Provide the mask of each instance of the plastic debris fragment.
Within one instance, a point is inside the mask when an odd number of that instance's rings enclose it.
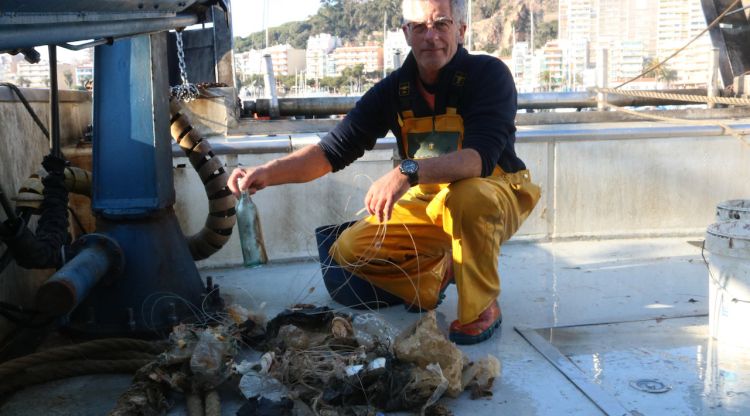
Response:
[[[240,390],[247,399],[259,397],[265,398],[269,400],[277,402],[289,397],[289,392],[286,386],[276,379],[272,377],[254,372],[250,372],[242,376],[239,385]]]
[[[352,324],[355,338],[359,344],[368,349],[374,348],[376,344],[383,345],[390,349],[398,333],[388,322],[384,320],[382,316],[374,313],[364,313],[354,317]]]
[[[413,363],[421,368],[426,369],[428,365],[435,363],[439,364],[445,377],[448,381],[447,394],[452,397],[457,397],[463,391],[462,384],[462,372],[464,363],[468,361],[461,350],[453,343],[446,339],[445,335],[438,330],[435,312],[431,310],[412,326],[406,329],[397,337],[394,348],[396,356],[399,360]]]
[[[464,367],[462,378],[462,384],[464,389],[471,389],[471,399],[476,399],[482,397],[492,396],[492,389],[495,378],[499,377],[501,373],[501,365],[498,359],[491,355],[477,361],[470,363]]]

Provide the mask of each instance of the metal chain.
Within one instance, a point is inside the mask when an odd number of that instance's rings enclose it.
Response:
[[[186,66],[184,56],[184,46],[182,37],[182,33],[178,31],[176,33],[176,40],[178,63],[180,72],[181,84],[176,86],[171,87],[171,92],[172,96],[181,101],[188,102],[192,101],[198,98],[200,95],[197,85],[189,83],[186,70]]]

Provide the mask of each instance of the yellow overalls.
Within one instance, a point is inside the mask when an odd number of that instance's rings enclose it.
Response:
[[[501,244],[511,237],[527,217],[540,197],[540,188],[531,182],[529,172],[525,170],[509,174],[497,167],[491,176],[484,178],[470,178],[447,184],[430,184],[414,186],[395,204],[392,217],[386,224],[380,224],[376,216],[371,216],[359,221],[343,232],[329,252],[335,261],[350,272],[403,299],[408,304],[417,305],[425,309],[433,309],[436,305],[442,280],[452,256],[458,295],[458,318],[462,325],[473,321],[500,295],[500,283],[497,265]],[[445,114],[427,117],[415,117],[411,110],[401,110],[399,121],[401,126],[403,154],[413,158],[434,157],[460,149],[463,141],[463,120],[454,107],[447,106]],[[408,86],[400,84],[400,94],[408,93]]]

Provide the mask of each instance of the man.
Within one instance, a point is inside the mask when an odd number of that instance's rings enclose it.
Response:
[[[404,0],[402,5],[406,40],[412,49],[403,66],[369,90],[340,124],[316,145],[312,145],[256,168],[238,168],[231,174],[228,185],[235,194],[245,191],[251,193],[271,185],[306,182],[344,168],[373,147],[377,139],[391,130],[397,138],[402,163],[371,184],[364,201],[370,216],[356,223],[343,232],[330,252],[337,262],[378,287],[397,296],[414,310],[435,309],[448,284],[455,280],[458,293],[458,318],[450,326],[450,339],[459,344],[472,344],[488,339],[503,320],[497,300],[500,290],[497,263],[501,244],[515,232],[539,199],[539,188],[532,184],[524,163],[514,154],[516,93],[512,77],[505,65],[494,57],[469,55],[462,45],[465,28],[465,0]]]

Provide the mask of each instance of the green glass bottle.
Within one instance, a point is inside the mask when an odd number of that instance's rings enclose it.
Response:
[[[243,192],[236,208],[237,222],[244,264],[247,267],[256,267],[267,263],[267,258],[257,207],[248,193]]]

